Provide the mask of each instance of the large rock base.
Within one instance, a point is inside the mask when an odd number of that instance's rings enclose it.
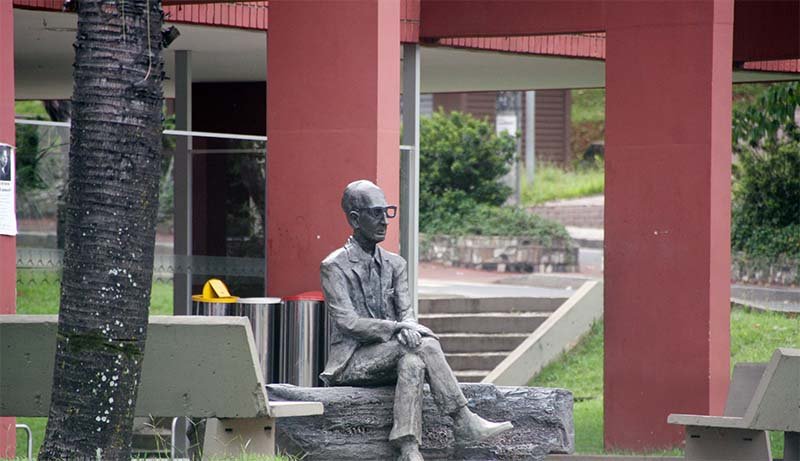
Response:
[[[511,421],[515,428],[482,443],[458,445],[453,437],[453,420],[439,412],[426,386],[423,408],[423,430],[422,453],[426,460],[540,460],[550,453],[570,453],[574,450],[573,397],[569,391],[561,389],[518,387],[499,387],[489,384],[462,384],[461,388],[468,401],[469,408],[490,421]],[[280,452],[301,457],[304,461],[393,460],[398,455],[388,441],[392,419],[394,387],[368,388],[344,387],[306,388],[283,384],[267,385],[270,401],[318,401],[323,403],[325,413],[321,416],[282,418],[277,425],[277,442]]]

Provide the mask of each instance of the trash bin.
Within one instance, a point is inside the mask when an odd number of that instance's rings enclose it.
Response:
[[[265,297],[263,298],[240,298],[230,315],[247,317],[250,322],[254,336],[255,344],[265,383],[273,383],[278,382],[278,370],[280,345],[278,340],[279,328],[278,317],[282,299],[274,297]]]
[[[191,315],[210,316],[221,316],[230,315],[239,297],[231,296],[226,285],[220,279],[210,279],[203,285],[202,294],[192,295],[192,300]]]
[[[308,387],[316,387],[324,385],[318,375],[323,371],[327,357],[327,319],[323,294],[318,292],[307,292],[285,298],[280,311],[280,343],[279,382]]]

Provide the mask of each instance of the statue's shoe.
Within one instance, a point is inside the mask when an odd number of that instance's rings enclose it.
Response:
[[[421,454],[418,449],[409,450],[402,452],[396,461],[425,461]]]
[[[496,423],[484,419],[468,410],[463,412],[455,419],[454,430],[454,436],[457,443],[474,442],[479,442],[504,432],[513,428],[512,423],[507,421]]]

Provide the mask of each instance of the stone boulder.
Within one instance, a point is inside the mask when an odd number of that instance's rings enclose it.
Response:
[[[482,443],[456,444],[453,437],[453,421],[449,416],[439,413],[426,386],[423,407],[423,430],[422,453],[426,460],[542,460],[548,453],[570,453],[574,450],[573,399],[571,392],[561,389],[500,386],[488,384],[460,384],[470,408],[484,418],[494,421],[510,420],[515,428]],[[394,387],[364,388],[349,387],[307,388],[283,384],[267,385],[270,401],[318,401],[324,404],[324,415],[281,419],[277,427],[277,442],[280,452],[300,457],[305,461],[318,460],[393,460],[397,455],[387,439],[392,425]]]

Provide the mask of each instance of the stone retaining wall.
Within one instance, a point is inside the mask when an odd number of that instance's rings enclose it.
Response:
[[[579,271],[578,258],[578,247],[570,241],[556,241],[548,247],[533,243],[532,239],[524,237],[469,236],[428,235],[420,234],[420,261],[439,262],[446,265],[504,272],[575,272]]]
[[[541,205],[539,206],[529,207],[528,211],[541,217],[550,220],[555,221],[565,226],[596,228],[604,228],[604,207],[601,205]]]
[[[800,285],[800,260],[795,260],[787,258],[783,258],[776,261],[758,258],[750,258],[741,253],[732,253],[731,276],[731,281],[752,284],[767,285],[796,286]]]

